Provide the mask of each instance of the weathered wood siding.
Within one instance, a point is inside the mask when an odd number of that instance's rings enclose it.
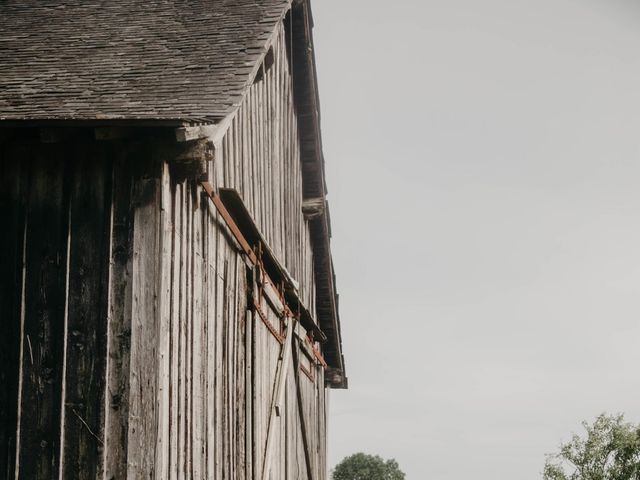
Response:
[[[0,341],[2,354],[1,370],[3,395],[0,405],[1,478],[95,478],[101,474],[104,441],[105,399],[105,377],[107,369],[107,353],[110,257],[112,249],[112,215],[114,147],[85,142],[47,145],[25,139],[1,145],[2,183],[0,190],[0,212],[10,228],[2,238],[2,265],[0,307],[2,314]]]
[[[304,329],[297,324],[292,357],[280,368],[283,346],[266,324],[282,330],[286,319],[262,296],[258,273],[246,262],[221,218],[195,179],[186,177],[161,155],[153,138],[95,142],[92,131],[50,145],[29,133],[0,144],[0,209],[5,233],[0,238],[0,382],[0,478],[47,479],[57,478],[260,479],[266,455],[269,419],[272,414],[278,368],[287,370],[283,408],[272,420],[271,479],[326,478],[326,398],[322,368],[308,351]],[[301,213],[302,183],[299,142],[284,31],[280,25],[262,74],[252,85],[219,144],[208,175],[212,185],[237,188],[274,253],[300,285],[300,295],[311,313],[316,305],[310,230]]]
[[[300,284],[301,298],[310,311],[315,311],[315,287],[313,267],[313,256],[308,225],[302,214],[302,198],[303,192],[299,137],[293,101],[293,85],[287,58],[284,31],[282,26],[272,46],[273,64],[265,63],[266,72],[249,90],[217,152],[213,179],[214,183],[234,188],[240,192],[253,217],[276,255]],[[291,362],[286,400],[286,413],[278,422],[280,430],[272,453],[277,460],[272,463],[272,478],[307,478],[306,462],[302,435],[304,423],[313,479],[324,479],[326,466],[325,423],[325,393],[322,367],[314,366],[317,372],[313,382],[303,375],[299,382],[302,398],[302,410],[298,408],[295,378],[300,371]],[[262,466],[267,425],[277,361],[281,347],[254,313],[253,373],[255,380],[255,388],[253,409],[254,479]],[[271,317],[271,323],[277,325],[279,320]],[[304,422],[299,416],[301,410],[304,414]]]
[[[234,188],[239,191],[254,219],[278,258],[283,262],[293,277],[300,282],[303,300],[310,309],[315,305],[312,249],[308,226],[301,213],[303,191],[299,136],[293,101],[293,83],[287,59],[283,25],[281,25],[267,59],[273,59],[265,63],[266,73],[250,87],[247,94],[217,152],[212,180],[214,184]]]
[[[160,269],[165,280],[159,288],[160,331],[158,393],[149,395],[148,404],[157,395],[158,413],[146,415],[160,433],[155,456],[156,466],[164,477],[181,478],[193,472],[197,478],[260,478],[264,461],[267,430],[281,345],[269,331],[247,300],[254,293],[247,281],[248,269],[226,228],[200,186],[189,180],[181,180],[168,168],[164,168],[159,204],[163,205],[160,233],[164,243]],[[298,135],[293,103],[292,83],[286,56],[284,32],[281,27],[272,47],[273,62],[251,87],[225,135],[216,147],[214,164],[208,176],[215,186],[237,189],[273,251],[300,284],[301,295],[310,310],[314,308],[313,258],[308,227],[301,212],[302,184]],[[272,478],[307,478],[306,456],[310,458],[313,479],[325,479],[325,392],[322,368],[313,362],[314,381],[303,375],[300,381],[301,408],[298,404],[293,358],[289,365],[285,411],[278,419],[273,451]],[[263,301],[262,309],[273,326],[280,327],[282,319]],[[302,422],[308,439],[302,443]],[[148,468],[140,464],[141,472],[148,472]]]

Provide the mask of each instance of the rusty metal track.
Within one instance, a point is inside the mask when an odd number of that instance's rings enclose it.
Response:
[[[326,340],[327,338],[312,317],[310,313],[298,296],[296,289],[286,270],[275,257],[267,245],[237,192],[231,189],[225,189],[227,200],[233,208],[249,235],[256,244],[257,253],[251,246],[241,228],[221,197],[207,180],[200,183],[238,243],[242,251],[248,258],[253,265],[260,268],[260,272],[264,277],[265,283],[271,285],[280,298],[285,308],[295,316],[314,339],[321,342]],[[273,274],[282,282],[274,282],[272,278]],[[282,284],[281,290],[274,286]]]
[[[280,344],[284,344],[285,339],[280,333],[275,326],[271,323],[259,304],[256,301],[253,306],[261,319],[269,331],[276,339]]]
[[[257,265],[258,261],[254,251],[252,249],[241,232],[236,223],[217,194],[215,192],[208,181],[200,182],[219,213],[222,217],[243,251],[254,265]]]

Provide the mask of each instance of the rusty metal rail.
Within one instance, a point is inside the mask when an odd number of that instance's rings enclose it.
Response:
[[[241,217],[240,220],[248,234],[256,244],[256,249],[252,248],[247,237],[219,194],[207,180],[200,183],[243,252],[252,264],[258,268],[264,277],[264,283],[272,293],[276,294],[284,307],[284,314],[290,314],[299,320],[301,324],[308,332],[311,338],[310,342],[315,355],[323,366],[327,365],[322,356],[313,346],[312,340],[323,342],[327,338],[312,317],[310,313],[298,296],[297,287],[285,269],[275,257],[266,243],[237,192],[230,189],[224,189],[228,201],[232,203],[236,215]],[[280,282],[274,282],[272,275],[279,277]],[[281,289],[277,289],[276,285],[282,285]]]

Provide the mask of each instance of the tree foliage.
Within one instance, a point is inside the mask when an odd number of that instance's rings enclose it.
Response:
[[[362,453],[357,453],[343,459],[335,468],[332,473],[332,480],[405,480],[405,474],[401,471],[397,462],[393,459],[385,461],[378,455],[369,455]]]
[[[559,453],[548,456],[544,470],[544,480],[640,480],[640,427],[624,421],[623,415],[611,416],[601,414],[591,426],[586,421],[582,424],[586,431],[586,438],[574,434],[569,442],[561,445]]]

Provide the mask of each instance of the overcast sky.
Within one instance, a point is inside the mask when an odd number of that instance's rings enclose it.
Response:
[[[340,297],[343,340],[350,390],[332,392],[330,424],[330,465],[353,452],[363,451],[397,459],[410,480],[540,480],[545,455],[580,427],[579,422],[604,412],[625,412],[629,420],[640,421],[640,3],[632,0],[394,0],[314,0],[315,37],[333,237],[332,243]]]

